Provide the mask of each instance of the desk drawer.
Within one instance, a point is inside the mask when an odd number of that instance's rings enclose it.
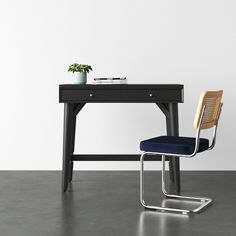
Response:
[[[182,102],[182,92],[177,90],[123,90],[121,93],[122,100],[126,100],[128,102],[169,102],[174,100],[174,101],[178,102]]]
[[[60,96],[60,100],[64,102],[112,102],[119,101],[121,97],[120,94],[120,90],[62,90]]]

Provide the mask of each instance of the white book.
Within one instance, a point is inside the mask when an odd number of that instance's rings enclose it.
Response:
[[[127,82],[127,81],[126,77],[118,77],[114,78],[94,78],[93,83],[98,84],[126,84]]]

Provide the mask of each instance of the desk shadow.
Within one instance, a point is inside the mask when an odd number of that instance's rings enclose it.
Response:
[[[139,218],[137,233],[137,236],[146,236],[150,235],[155,236],[153,235],[164,236],[174,236],[172,235],[178,236],[183,235],[183,230],[185,230],[188,226],[191,216],[182,214],[172,213],[163,212],[155,211],[145,210],[140,213]],[[166,199],[161,202],[161,206],[166,207],[171,205],[173,203],[169,201],[171,200]]]

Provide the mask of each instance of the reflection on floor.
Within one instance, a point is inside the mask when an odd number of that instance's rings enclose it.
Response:
[[[70,191],[66,193],[61,193],[61,172],[47,172],[15,172],[1,171],[0,176],[0,236],[36,236],[40,235],[72,236],[76,235],[87,236],[130,236],[134,235],[139,236],[181,236],[211,236],[236,235],[235,221],[236,217],[236,186],[234,182],[236,178],[236,172],[182,172],[182,194],[212,197],[214,201],[213,205],[201,214],[190,216],[144,210],[139,203],[139,172],[123,172],[113,171],[96,172],[88,171],[75,173],[73,182],[70,186]],[[191,203],[165,199],[161,193],[161,172],[147,172],[145,180],[146,194],[146,199],[149,203],[179,207],[197,207]]]

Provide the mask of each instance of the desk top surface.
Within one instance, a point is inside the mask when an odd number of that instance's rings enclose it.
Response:
[[[184,85],[180,84],[83,84],[85,85],[77,84],[62,84],[58,86],[61,89],[69,89],[73,90],[74,89],[82,89],[80,90],[87,89],[101,89],[105,90],[122,89],[122,90],[131,89],[137,90],[142,89],[169,89],[182,90],[184,87]]]

